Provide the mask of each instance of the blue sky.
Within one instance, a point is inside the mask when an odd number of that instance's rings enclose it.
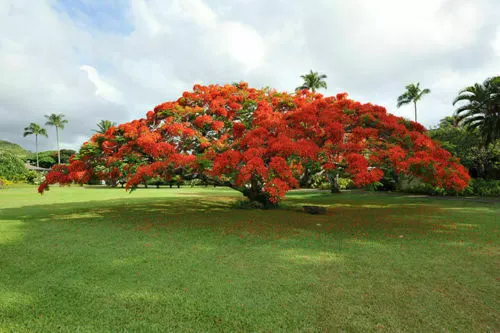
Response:
[[[125,0],[104,0],[100,1],[84,0],[59,0],[53,5],[56,10],[69,16],[75,24],[80,26],[84,29],[96,33],[103,32],[124,35],[128,35],[133,29],[133,25],[131,25],[127,18],[127,14],[129,9],[129,3]]]

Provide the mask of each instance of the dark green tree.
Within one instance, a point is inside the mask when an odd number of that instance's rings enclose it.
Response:
[[[49,169],[56,164],[58,164],[58,152],[56,151],[43,151],[39,153],[40,159],[40,167]],[[70,163],[69,162],[70,157],[76,153],[76,151],[69,149],[61,149],[60,152],[61,163],[64,164]]]
[[[417,102],[420,101],[423,96],[430,93],[430,89],[421,89],[418,82],[417,84],[410,84],[405,87],[406,91],[398,97],[397,102],[397,106],[398,108],[402,106],[413,102],[414,106],[415,118],[415,122],[417,122]]]
[[[491,143],[495,143],[497,139],[500,139],[500,76],[488,78],[481,84],[476,83],[461,90],[453,102],[453,106],[460,102],[466,102],[455,110],[458,122],[473,133],[476,129],[480,133],[482,140],[481,144],[487,146]]]
[[[97,124],[98,129],[97,129],[92,130],[97,133],[104,134],[110,128],[117,125],[116,124],[116,123],[109,120],[100,120]]]
[[[44,115],[47,119],[46,125],[55,126],[56,130],[57,149],[58,153],[58,164],[62,163],[61,162],[60,154],[59,141],[59,129],[63,130],[66,123],[67,125],[68,121],[64,118],[64,114],[54,114],[54,113],[49,116],[50,115]]]
[[[303,84],[300,86],[296,88],[296,90],[300,90],[307,89],[313,91],[311,92],[316,92],[316,90],[321,88],[326,89],[327,89],[327,84],[325,80],[327,78],[327,74],[320,74],[317,72],[313,72],[314,71],[310,70],[309,74],[301,75],[301,77],[303,80]]]
[[[43,136],[48,137],[46,129],[35,123],[30,123],[29,126],[24,128],[24,131],[23,136],[25,137],[29,135],[35,135],[36,151],[36,163],[37,167],[39,167],[38,146],[38,137],[39,135]]]
[[[428,133],[431,138],[440,141],[443,147],[455,156],[460,158],[461,163],[468,168],[472,176],[483,178],[496,178],[500,173],[500,145],[491,143],[487,145],[482,144],[482,138],[478,129],[473,130],[464,128],[459,124],[456,116],[450,116],[441,120],[439,125],[435,128],[430,129]]]

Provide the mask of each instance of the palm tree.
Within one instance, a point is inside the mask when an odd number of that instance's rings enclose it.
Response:
[[[309,74],[301,75],[301,77],[304,81],[302,85],[296,88],[296,90],[310,89],[312,92],[316,92],[316,90],[322,88],[327,89],[327,84],[325,80],[328,76],[325,74],[320,74],[317,72],[313,72],[311,69]]]
[[[410,84],[406,86],[406,90],[403,94],[399,96],[397,102],[397,106],[398,108],[402,106],[403,105],[408,104],[413,101],[415,113],[415,122],[417,122],[417,102],[421,99],[423,95],[428,94],[431,92],[429,89],[425,89],[421,90],[419,86],[419,83],[415,84]]]
[[[30,123],[29,126],[24,128],[24,132],[23,136],[25,137],[29,135],[35,135],[36,149],[36,164],[38,168],[39,166],[38,145],[38,136],[41,135],[47,137],[48,137],[46,129],[35,123]]]
[[[45,116],[47,119],[46,125],[48,125],[55,126],[56,130],[57,149],[58,153],[58,164],[62,163],[61,162],[60,156],[59,139],[58,131],[60,127],[61,130],[64,129],[64,125],[69,122],[64,118],[64,114],[58,114],[58,115],[53,113],[50,116],[46,115]]]
[[[97,133],[104,134],[106,133],[108,129],[114,126],[116,126],[116,123],[109,120],[102,120],[97,123],[97,125],[98,129],[94,129],[93,131]]]
[[[453,102],[454,105],[462,100],[467,103],[456,109],[456,116],[461,125],[471,130],[479,129],[485,147],[490,143],[495,143],[497,139],[500,139],[500,76],[486,79],[481,85],[477,83],[472,86],[467,87],[461,90]]]

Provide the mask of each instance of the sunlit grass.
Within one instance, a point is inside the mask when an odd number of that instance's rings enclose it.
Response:
[[[500,253],[498,238],[500,205],[454,200],[444,200],[357,192],[334,195],[324,192],[295,191],[290,193],[280,209],[263,211],[235,209],[233,203],[242,198],[238,192],[222,188],[142,189],[130,194],[120,189],[93,189],[77,187],[55,188],[40,197],[32,187],[0,189],[0,332],[151,332],[180,331],[365,332],[377,331],[396,332],[494,332],[500,330],[498,272]],[[301,207],[310,204],[328,206],[328,214],[314,216],[303,213]]]

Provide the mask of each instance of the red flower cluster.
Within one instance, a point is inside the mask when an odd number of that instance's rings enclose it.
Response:
[[[350,177],[356,185],[363,186],[379,181],[388,169],[400,174],[410,174],[434,185],[457,190],[463,189],[470,180],[466,170],[446,151],[428,137],[422,125],[390,114],[383,107],[351,101],[345,93],[330,98],[304,90],[293,94],[283,93],[270,89],[250,89],[246,83],[231,85],[194,86],[193,91],[184,93],[178,100],[160,104],[146,114],[146,119],[140,119],[111,128],[104,134],[97,134],[84,144],[69,166],[55,166],[39,189],[42,193],[49,184],[85,183],[94,176],[113,184],[124,181],[130,189],[152,178],[170,179],[176,175],[185,179],[200,178],[211,183],[228,185],[241,191],[251,198],[264,198],[273,204],[279,202],[288,190],[299,186],[299,179],[318,172],[335,173],[340,172]]]

